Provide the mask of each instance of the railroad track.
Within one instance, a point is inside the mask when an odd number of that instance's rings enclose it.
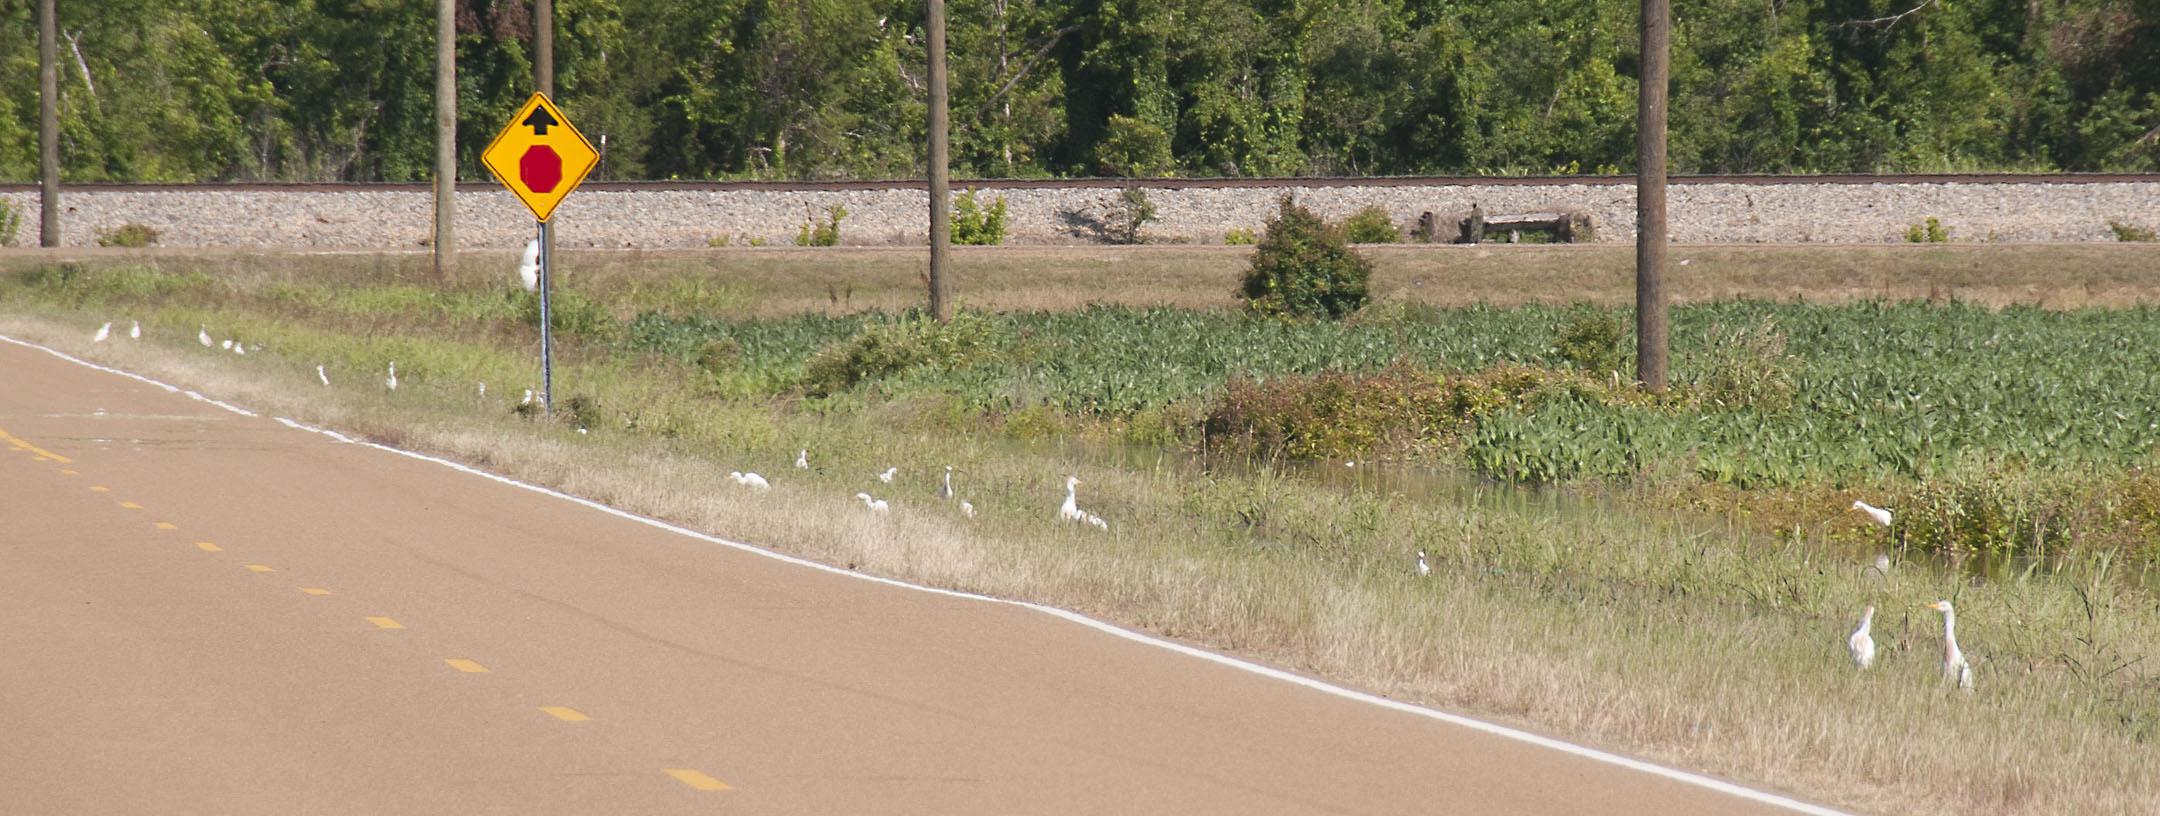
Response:
[[[1417,176],[1369,177],[975,179],[955,179],[953,189],[1071,189],[1131,187],[1201,189],[1264,189],[1269,188],[1631,185],[1633,175],[1598,175],[1594,176]],[[2136,183],[2160,183],[2160,173],[1964,173],[1952,174],[1712,175],[1672,176],[1670,185],[1819,185],[2034,184],[2061,185]],[[924,179],[834,181],[592,181],[581,185],[582,190],[622,192],[708,191],[809,192],[924,188]],[[85,192],[168,192],[197,190],[307,192],[427,191],[431,183],[305,182],[212,182],[187,184],[99,183],[64,184],[63,190]],[[460,191],[486,191],[498,188],[490,181],[460,181]],[[37,191],[35,183],[0,184],[0,193]]]

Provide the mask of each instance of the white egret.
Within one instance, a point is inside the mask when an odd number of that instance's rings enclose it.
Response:
[[[528,242],[524,252],[518,270],[523,287],[529,292],[537,292],[538,286],[540,241],[536,238]]]
[[[524,393],[520,405],[528,405],[532,404],[534,397],[533,389],[524,389]]]
[[[1076,494],[1076,488],[1080,481],[1074,476],[1068,476],[1067,483],[1068,494],[1058,510],[1060,520],[1069,521],[1081,521],[1085,517],[1077,505]]]
[[[897,473],[897,467],[892,467],[878,475],[879,480],[884,483],[890,484]]]
[[[207,334],[206,326],[199,328],[198,339],[202,346],[207,348],[213,346],[214,342],[210,335]]]
[[[1431,569],[1428,561],[1426,552],[1420,548],[1417,552],[1416,565],[1416,569],[1419,576],[1429,576]]]
[[[1946,681],[1954,679],[1960,689],[1969,692],[1973,690],[1973,683],[1971,667],[1955,640],[1955,612],[1950,600],[1939,600],[1929,605],[1929,608],[1942,612],[1944,619],[1944,653],[1942,667],[1943,676]]]
[[[1848,638],[1848,645],[1853,661],[1859,669],[1866,669],[1871,666],[1876,654],[1876,646],[1870,634],[1872,619],[1876,609],[1873,605],[1867,605],[1856,629]]]
[[[942,484],[938,493],[938,497],[943,500],[952,500],[955,496],[951,481],[952,479],[953,466],[946,465]]]
[[[768,481],[758,474],[752,472],[748,473],[740,472],[731,472],[730,477],[739,485],[759,490],[769,490],[771,486]]]
[[[1874,560],[1870,568],[1876,573],[1879,578],[1887,578],[1887,574],[1892,565],[1890,557],[1888,553],[1879,553]]]
[[[1879,524],[1887,527],[1892,524],[1892,513],[1888,509],[1871,505],[1863,501],[1856,500],[1852,505],[1852,509],[1859,510]]]
[[[330,382],[327,376],[325,365],[318,364],[317,369],[318,377],[323,386],[329,386]]]
[[[395,369],[395,361],[390,361],[388,368],[388,376],[385,382],[388,389],[393,391],[398,388],[398,380]]]
[[[231,339],[220,341],[220,348],[223,350],[230,350],[233,345],[233,341]]]
[[[478,383],[477,394],[477,398],[484,401],[486,398],[486,385],[484,381]]]
[[[101,343],[108,340],[112,323],[106,321],[96,332],[93,338],[93,342]]]
[[[139,321],[132,321],[129,335],[131,339],[139,340],[141,336],[141,327]]]
[[[246,355],[246,350],[245,345],[235,340],[232,349],[236,355]]]
[[[1109,526],[1106,520],[1093,513],[1083,513],[1085,523],[1104,531],[1109,531]]]
[[[869,510],[879,513],[884,513],[889,512],[889,505],[887,501],[875,499],[866,493],[859,493],[855,496],[862,501]]]
[[[798,469],[809,470],[809,464],[807,458],[807,449],[800,449],[794,466]]]
[[[972,519],[976,517],[976,511],[974,506],[970,501],[962,500],[959,505],[964,517]]]

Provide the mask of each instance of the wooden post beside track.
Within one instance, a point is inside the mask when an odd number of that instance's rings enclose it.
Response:
[[[1669,71],[1670,0],[1642,0],[1641,59],[1638,118],[1637,218],[1637,299],[1638,381],[1651,393],[1662,393],[1667,389],[1668,361],[1667,306],[1662,284],[1667,239],[1666,198],[1667,164],[1667,87]]]
[[[951,305],[946,295],[946,268],[951,234],[950,215],[948,135],[949,123],[946,60],[946,30],[943,0],[928,0],[928,78],[929,107],[928,184],[930,231],[929,302],[932,318],[943,323],[951,318]]]

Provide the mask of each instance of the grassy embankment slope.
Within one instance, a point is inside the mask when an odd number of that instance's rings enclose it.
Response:
[[[1586,504],[1469,483],[1434,492],[1393,465],[1346,476],[1220,460],[1204,471],[1184,455],[1230,374],[1384,367],[1400,358],[1455,381],[1502,363],[1548,372],[1532,392],[1462,417],[1461,431],[1389,451],[1440,461],[1476,448],[1476,431],[1574,407],[1597,427],[1753,421],[1701,402],[1640,406],[1588,376],[1551,374],[1550,335],[1565,311],[1498,306],[1630,300],[1626,248],[1380,249],[1379,308],[1341,328],[1251,323],[1223,313],[1242,251],[1186,248],[962,251],[955,289],[976,315],[961,332],[929,332],[860,313],[914,305],[923,263],[917,252],[776,250],[567,256],[558,396],[578,396],[589,435],[511,411],[517,392],[534,382],[530,301],[508,290],[510,253],[473,253],[447,290],[425,275],[426,257],[83,253],[70,273],[31,253],[0,256],[5,330],[275,411],[455,457],[707,530],[883,574],[1060,605],[1409,699],[1526,722],[1545,730],[1865,809],[1899,812],[2148,812],[2160,798],[2160,688],[2155,682],[2160,616],[2150,592],[2118,574],[2131,555],[2118,540],[2049,550],[2039,568],[1978,582],[1921,557],[1902,558],[1886,579],[1863,570],[1866,554],[1891,542],[1840,510],[1853,486],[1920,491],[1931,470],[1859,466],[1847,481],[1815,471],[1764,488],[1644,467],[1645,486],[1602,478]],[[1978,374],[1988,348],[1941,356],[1927,337],[2000,328],[2023,342],[2092,350],[2106,366],[2136,367],[2134,351],[2107,352],[2098,339],[2136,329],[2138,312],[1874,305],[1876,297],[2076,308],[2160,301],[2147,247],[1676,248],[1673,289],[1683,304],[1744,296],[1859,305],[1725,304],[1678,311],[1681,372],[1730,350],[1692,343],[1712,325],[1777,321],[1804,410],[1836,368],[1810,350],[1843,327],[1899,322],[1904,341],[1859,368]],[[1954,596],[1981,687],[1971,698],[1944,692],[1934,676],[1939,620],[1922,603]],[[2148,463],[2127,420],[2079,431],[2080,467],[2126,475]],[[1860,675],[1843,659],[1843,638],[1864,603],[1875,603],[1882,662]],[[1989,436],[1958,425],[1938,466],[1953,473],[1994,468]],[[1112,519],[1110,535],[1054,522],[1066,473],[1083,478],[1082,505]],[[2029,395],[1997,401],[2017,418],[2098,416],[2105,382],[2051,414]],[[970,523],[932,495],[945,464],[983,516]],[[147,342],[88,344],[99,321],[143,319]],[[192,339],[198,327],[264,347],[246,358],[203,351]],[[759,470],[776,483],[772,496],[744,502],[724,473]],[[872,518],[848,498],[863,489],[895,503],[891,519]],[[1421,546],[1435,557],[1433,577],[1413,578],[1409,554]],[[1723,497],[1746,513],[1672,512],[1674,504],[1717,506]],[[404,387],[386,393],[381,368],[394,358]],[[889,465],[903,470],[890,489],[870,477]],[[811,449],[812,472],[791,468],[796,449]]]

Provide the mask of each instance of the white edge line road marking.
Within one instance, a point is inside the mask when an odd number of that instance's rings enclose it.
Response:
[[[799,566],[894,587],[961,599],[1017,606],[1060,618],[1107,634],[1343,698],[1386,708],[1628,769],[1811,816],[1847,816],[1841,811],[1722,780],[1505,726],[1345,688],[1286,671],[1129,630],[1064,609],[1033,603],[925,586],[862,573],[707,534],[445,459],[359,440],[334,431],[275,416],[275,420],[286,427],[438,465],[503,484],[578,504],[610,515],[683,536]],[[0,334],[1,341],[45,352],[68,362],[142,382],[247,417],[259,417],[253,412],[134,373],[86,361],[48,347]]]

